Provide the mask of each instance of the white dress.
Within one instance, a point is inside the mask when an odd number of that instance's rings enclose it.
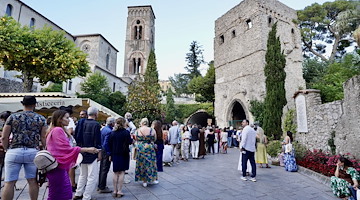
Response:
[[[215,153],[219,153],[219,141],[215,142],[217,143],[214,143],[214,151]],[[218,140],[218,134],[219,133],[214,133],[215,135],[215,139]]]
[[[242,154],[240,150],[240,156],[239,158],[238,169],[241,173],[242,171]],[[247,172],[251,173],[252,168],[249,160],[248,159],[247,166]]]

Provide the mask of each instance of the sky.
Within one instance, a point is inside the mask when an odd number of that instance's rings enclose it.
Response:
[[[159,72],[159,79],[166,80],[175,73],[184,73],[186,64],[185,57],[189,50],[190,43],[195,40],[202,46],[204,59],[207,63],[213,60],[213,51],[215,20],[220,17],[233,7],[239,4],[242,0],[144,0],[50,0],[21,0],[25,3],[73,35],[101,33],[118,51],[117,68],[117,75],[122,77],[124,65],[124,56],[127,15],[127,6],[151,5],[155,14],[155,49],[157,65]],[[316,2],[320,4],[331,0],[279,0],[279,1],[296,10],[302,9]],[[207,65],[201,65],[202,74],[206,73]]]

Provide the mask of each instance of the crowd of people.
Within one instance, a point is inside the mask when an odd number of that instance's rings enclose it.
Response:
[[[130,113],[126,113],[124,117],[116,118],[109,117],[103,126],[97,121],[98,115],[98,108],[91,107],[79,113],[80,119],[72,117],[73,111],[69,109],[61,109],[54,111],[48,119],[34,112],[36,101],[35,96],[25,96],[22,102],[24,108],[22,112],[13,113],[5,112],[0,115],[0,119],[4,122],[1,139],[3,148],[0,152],[0,174],[4,166],[5,172],[5,182],[2,194],[2,200],[13,200],[15,184],[19,177],[20,170],[23,165],[29,188],[30,200],[38,199],[39,188],[37,178],[37,169],[34,163],[34,159],[39,150],[46,149],[56,159],[58,166],[46,173],[49,191],[47,200],[79,199],[90,200],[92,194],[96,188],[99,193],[112,193],[112,197],[124,197],[123,185],[130,182],[125,175],[129,169],[131,158],[136,160],[135,173],[134,179],[145,187],[149,184],[158,184],[160,180],[158,174],[164,170],[164,166],[171,167],[190,160],[204,159],[206,154],[228,153],[228,148],[238,148],[240,152],[238,168],[241,172],[241,180],[256,182],[256,162],[260,168],[269,168],[266,146],[268,141],[263,129],[257,124],[253,125],[244,119],[238,129],[231,127],[220,128],[215,126],[202,127],[196,124],[180,124],[176,121],[172,122],[171,127],[156,120],[151,123],[147,118],[141,119],[137,129]],[[338,197],[345,198],[354,194],[358,187],[359,174],[351,165],[347,159],[340,158],[336,169],[335,176],[331,178],[331,186],[334,192]],[[292,172],[297,171],[295,156],[295,151],[292,145],[293,137],[291,132],[287,132],[283,142],[282,153],[280,158],[286,171]],[[113,191],[106,185],[107,177],[112,163],[113,174]],[[81,171],[76,184],[75,171]]]

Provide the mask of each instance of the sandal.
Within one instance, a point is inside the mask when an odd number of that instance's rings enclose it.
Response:
[[[117,197],[117,193],[112,193],[112,195],[114,198]]]
[[[121,198],[122,197],[125,195],[122,193],[117,193],[117,197]]]

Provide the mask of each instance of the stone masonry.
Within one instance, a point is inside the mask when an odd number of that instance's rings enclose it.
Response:
[[[129,6],[128,8],[127,27],[125,45],[124,70],[124,77],[136,78],[139,74],[143,75],[145,73],[149,55],[151,50],[154,50],[155,40],[155,16],[153,10],[151,6]]]
[[[287,108],[294,107],[292,96],[300,87],[305,88],[305,82],[302,76],[302,55],[300,31],[292,21],[297,18],[296,11],[290,8],[276,0],[244,0],[215,21],[214,55],[216,79],[215,90],[215,115],[217,123],[220,127],[228,126],[228,121],[232,120],[232,110],[236,102],[240,103],[248,119],[252,120],[253,118],[249,110],[251,100],[263,100],[266,92],[264,69],[266,63],[265,58],[268,34],[272,26],[276,21],[278,26],[277,30],[280,37],[282,48],[286,57],[286,65],[285,70],[287,75],[285,83],[286,95],[288,102]]]
[[[360,141],[360,114],[360,76],[357,76],[350,79],[344,83],[344,99],[324,104],[321,104],[320,91],[316,90],[305,90],[299,91],[297,95],[303,95],[305,96],[308,133],[297,133],[295,139],[306,146],[309,149],[320,149],[330,152],[330,146],[328,145],[328,141],[331,137],[331,132],[335,131],[334,143],[336,147],[336,153],[341,154],[350,153],[360,159],[360,149],[359,145]]]

